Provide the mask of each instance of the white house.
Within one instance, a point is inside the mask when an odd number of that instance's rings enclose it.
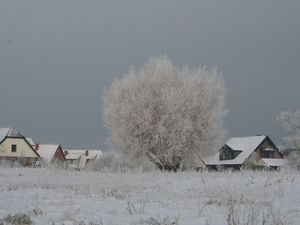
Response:
[[[60,145],[58,144],[35,144],[35,149],[39,154],[41,157],[43,164],[47,165],[55,163],[57,164],[61,164],[65,162],[66,160],[62,149]]]
[[[100,158],[103,154],[104,153],[100,150],[90,150],[68,149],[63,151],[66,159],[68,163],[69,167],[76,169],[82,169],[86,167],[89,164]]]

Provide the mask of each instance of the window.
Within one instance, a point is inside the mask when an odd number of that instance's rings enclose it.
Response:
[[[234,159],[234,153],[231,151],[224,151],[221,155],[221,160],[229,160]]]
[[[223,148],[221,150],[219,159],[222,160],[231,160],[236,158],[241,152],[242,151],[235,151],[233,150],[227,146],[223,146]]]
[[[262,151],[261,154],[261,158],[273,158],[273,152],[271,151]]]
[[[12,146],[11,144],[11,150],[12,152],[16,152],[17,150],[17,145],[13,144]]]

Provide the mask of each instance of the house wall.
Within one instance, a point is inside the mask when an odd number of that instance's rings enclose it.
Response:
[[[194,157],[194,167],[197,169],[202,169],[206,168],[206,166],[204,162],[200,157],[199,155],[198,157],[197,153]]]
[[[9,138],[11,137],[7,138],[1,143],[0,148],[0,157],[8,157],[27,158],[35,158],[37,159],[38,157],[34,152],[33,150],[23,138]],[[11,150],[11,146],[16,144],[17,148],[16,152],[12,152]]]
[[[260,158],[261,158],[263,149],[266,148],[274,148],[275,150],[273,154],[273,158],[278,159],[279,159],[283,158],[276,146],[272,144],[272,143],[267,140],[265,140],[260,146],[258,150],[257,150],[259,157]]]
[[[261,166],[259,163],[261,158],[263,149],[267,148],[271,148],[275,149],[274,152],[273,157],[274,159],[278,159],[282,158],[282,156],[279,152],[276,146],[271,142],[267,139],[265,139],[261,144],[248,158],[243,165],[244,166],[250,167]]]
[[[62,162],[66,160],[65,159],[63,152],[61,148],[58,148],[54,155],[53,160],[54,161],[58,161]]]
[[[260,158],[260,155],[258,151],[254,151],[243,164],[242,166],[245,167],[253,169],[254,167],[258,165],[258,162]]]
[[[72,165],[78,165],[80,160],[80,158],[78,159],[67,159],[67,162]]]

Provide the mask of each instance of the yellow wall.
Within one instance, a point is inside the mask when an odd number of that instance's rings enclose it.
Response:
[[[194,162],[194,167],[198,168],[202,168],[202,169],[206,168],[206,166],[204,162],[198,154],[195,154],[193,158]]]
[[[25,140],[21,138],[6,138],[2,144],[1,142],[0,149],[0,157],[29,157],[38,158],[38,157],[31,148]],[[11,149],[11,145],[13,145],[13,144],[17,145],[17,150],[16,152],[12,152]]]

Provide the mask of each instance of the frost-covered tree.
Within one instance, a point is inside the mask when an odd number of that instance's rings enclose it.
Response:
[[[202,157],[208,155],[211,151],[215,150],[224,134],[223,123],[223,119],[226,112],[224,105],[224,84],[223,80],[215,68],[211,69],[206,69],[205,67],[195,68],[184,67],[180,68],[174,66],[167,57],[151,57],[143,66],[138,68],[132,67],[129,70],[121,79],[114,80],[111,86],[105,90],[103,99],[104,105],[104,121],[111,134],[112,143],[119,149],[128,156],[133,159],[138,159],[146,156],[161,169],[172,170],[176,170],[183,165],[189,165],[197,155]]]
[[[291,152],[289,159],[291,166],[294,167],[300,168],[300,109],[296,109],[296,110],[292,111],[294,110],[285,111],[280,114],[277,119],[280,122],[281,126],[285,128],[290,134],[290,135],[284,138],[289,148],[295,148],[295,151]]]

